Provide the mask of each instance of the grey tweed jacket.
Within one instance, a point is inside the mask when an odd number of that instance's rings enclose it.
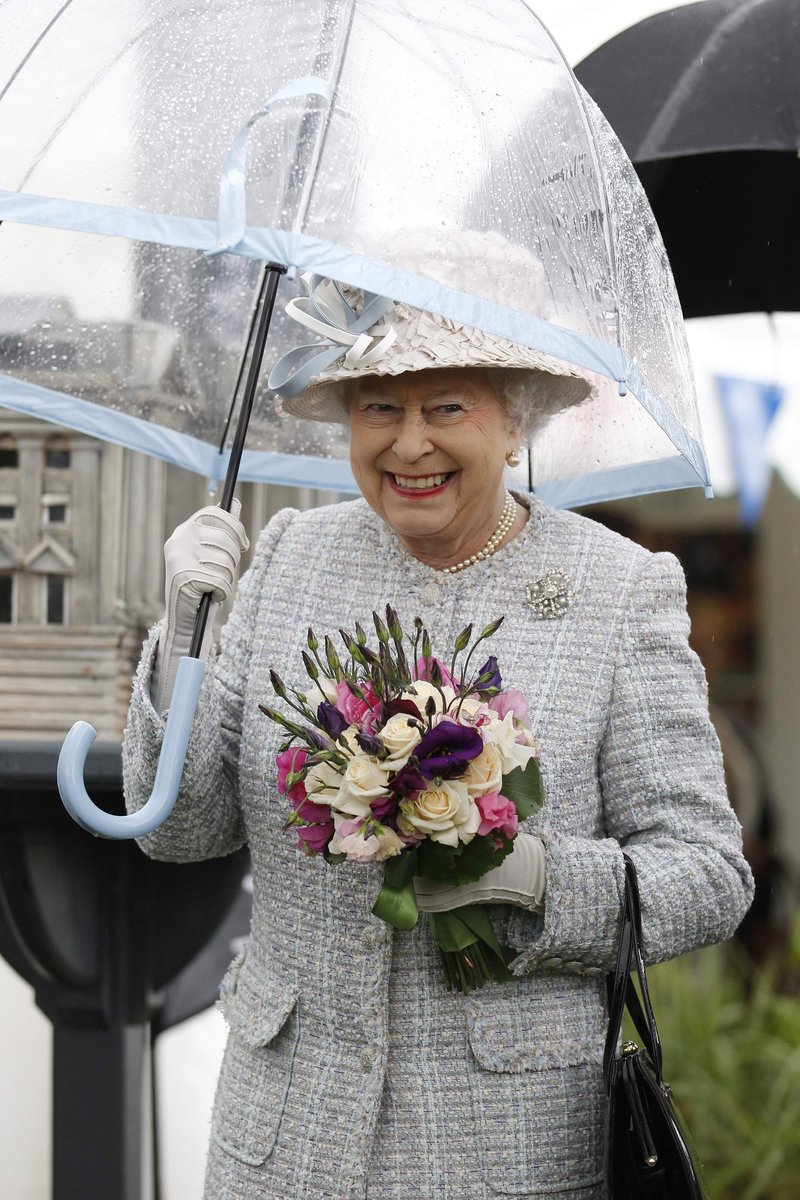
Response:
[[[215,1102],[206,1187],[206,1200],[487,1200],[497,1197],[588,1200],[604,1199],[602,1050],[606,1018],[603,975],[612,964],[619,923],[623,845],[639,869],[647,955],[654,962],[729,937],[748,907],[752,885],[735,818],[726,799],[718,744],[708,720],[704,673],[688,647],[683,573],[672,556],[648,552],[587,519],[527,500],[532,515],[522,534],[493,558],[451,577],[415,561],[362,500],[307,512],[283,510],[264,529],[202,693],[178,803],[169,821],[142,843],[153,857],[181,862],[230,853],[247,840],[253,857],[254,902],[251,938],[223,981],[220,1004],[231,1028]],[[436,951],[423,924],[411,933],[395,932],[369,913],[381,883],[381,868],[303,857],[282,828],[286,808],[275,787],[278,732],[257,709],[260,701],[272,702],[269,667],[299,686],[304,679],[300,658],[309,624],[321,633],[363,622],[390,600],[408,628],[418,613],[443,651],[468,619],[480,627],[502,613],[507,619],[491,645],[506,682],[526,693],[541,755],[547,802],[530,826],[546,843],[547,889],[544,916],[500,904],[492,912],[500,938],[515,951],[514,980],[465,997],[446,992]],[[134,688],[125,744],[125,786],[131,811],[149,796],[163,728],[147,691],[157,629],[146,644]],[[575,599],[564,615],[545,621],[526,602],[526,587],[556,570],[565,572]]]

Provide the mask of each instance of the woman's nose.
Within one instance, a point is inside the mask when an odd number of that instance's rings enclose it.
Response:
[[[430,440],[426,422],[421,415],[405,413],[401,419],[392,448],[396,456],[404,462],[413,463],[426,454],[432,452],[433,446]]]

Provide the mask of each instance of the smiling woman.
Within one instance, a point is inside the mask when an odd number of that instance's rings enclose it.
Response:
[[[192,860],[251,846],[254,902],[251,939],[222,985],[230,1034],[216,1099],[206,1200],[495,1200],[609,1200],[603,1171],[606,1106],[602,1064],[607,1015],[604,975],[615,963],[626,850],[638,868],[647,956],[659,960],[730,935],[747,907],[752,887],[707,711],[705,680],[688,643],[683,575],[674,557],[653,555],[594,522],[505,489],[504,466],[533,428],[592,394],[591,381],[558,359],[388,300],[377,323],[350,340],[310,379],[282,369],[286,415],[349,423],[352,467],[364,498],[304,513],[284,509],[264,529],[201,694],[179,800],[170,818],[142,844],[155,857]],[[247,535],[236,517],[209,507],[178,528],[165,547],[167,617],[148,637],[134,689],[124,752],[128,805],[135,810],[149,798],[176,655],[188,644],[199,593],[226,598]],[[493,630],[492,656],[481,670],[494,711],[475,693],[457,711],[472,737],[495,730],[474,767],[438,743],[453,731],[452,675],[424,649],[410,694],[393,701],[367,684],[350,692],[332,639],[337,630],[362,630],[387,603],[398,641],[421,620],[434,647],[458,647],[472,627]],[[507,856],[473,882],[406,881],[427,921],[396,929],[379,919],[376,899],[388,883],[375,847],[391,847],[395,866],[434,829],[462,854],[489,821],[517,823],[511,784],[498,763],[508,749],[538,755],[546,802],[520,821]],[[466,995],[448,990],[432,928],[476,921],[481,907],[509,977]],[[304,654],[330,737],[309,744],[307,773],[289,775],[281,725],[261,717],[275,690],[289,729],[307,689],[297,667]],[[365,302],[356,291],[316,278],[315,321]],[[348,654],[386,664],[390,631],[377,620],[378,650],[345,634]],[[400,802],[388,782],[401,759],[405,764]],[[292,828],[306,852],[301,855],[286,831],[289,800]]]
[[[508,458],[518,450],[523,432],[514,426],[488,370],[448,368],[393,376],[366,378],[354,386],[349,406],[351,465],[358,485],[369,506],[393,529],[404,546],[419,560],[439,569],[456,566],[486,549],[507,509],[503,475]],[[515,503],[511,523],[506,522],[503,537],[493,548],[498,549],[520,531],[528,517],[527,509]]]

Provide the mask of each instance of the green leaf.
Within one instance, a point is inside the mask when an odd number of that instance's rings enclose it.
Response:
[[[407,849],[400,854],[386,860],[384,864],[384,880],[387,885],[398,890],[403,889],[413,878],[418,872],[418,854],[416,849]]]
[[[544,790],[538,760],[532,758],[524,768],[516,768],[502,778],[501,793],[514,803],[519,820],[522,821],[536,813],[541,807],[544,801]]]
[[[512,978],[507,963],[510,957],[498,942],[486,909],[480,905],[471,905],[447,912],[427,914],[431,935],[441,949],[447,985],[450,989],[468,993],[474,988],[482,986],[491,980],[506,981]]]
[[[490,870],[500,864],[513,848],[513,841],[498,833],[497,837],[501,845],[496,848],[493,837],[475,837],[468,843],[453,847],[429,840],[422,842],[418,849],[419,860],[418,873],[421,877],[455,886],[477,881]]]
[[[396,857],[386,860],[384,867],[384,882],[372,910],[373,914],[396,928],[407,931],[414,928],[418,919],[418,909],[413,881],[417,865],[417,851],[407,850]]]

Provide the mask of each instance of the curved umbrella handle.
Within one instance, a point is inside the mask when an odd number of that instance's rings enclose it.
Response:
[[[85,789],[83,774],[89,750],[96,737],[96,730],[84,720],[75,723],[65,738],[59,757],[57,772],[58,789],[64,806],[76,822],[89,832],[102,837],[116,839],[138,838],[153,831],[169,816],[177,799],[187,748],[204,672],[205,662],[198,658],[184,657],[179,662],[160,756],[151,796],[142,809],[131,815],[119,815],[107,813],[94,804]]]

